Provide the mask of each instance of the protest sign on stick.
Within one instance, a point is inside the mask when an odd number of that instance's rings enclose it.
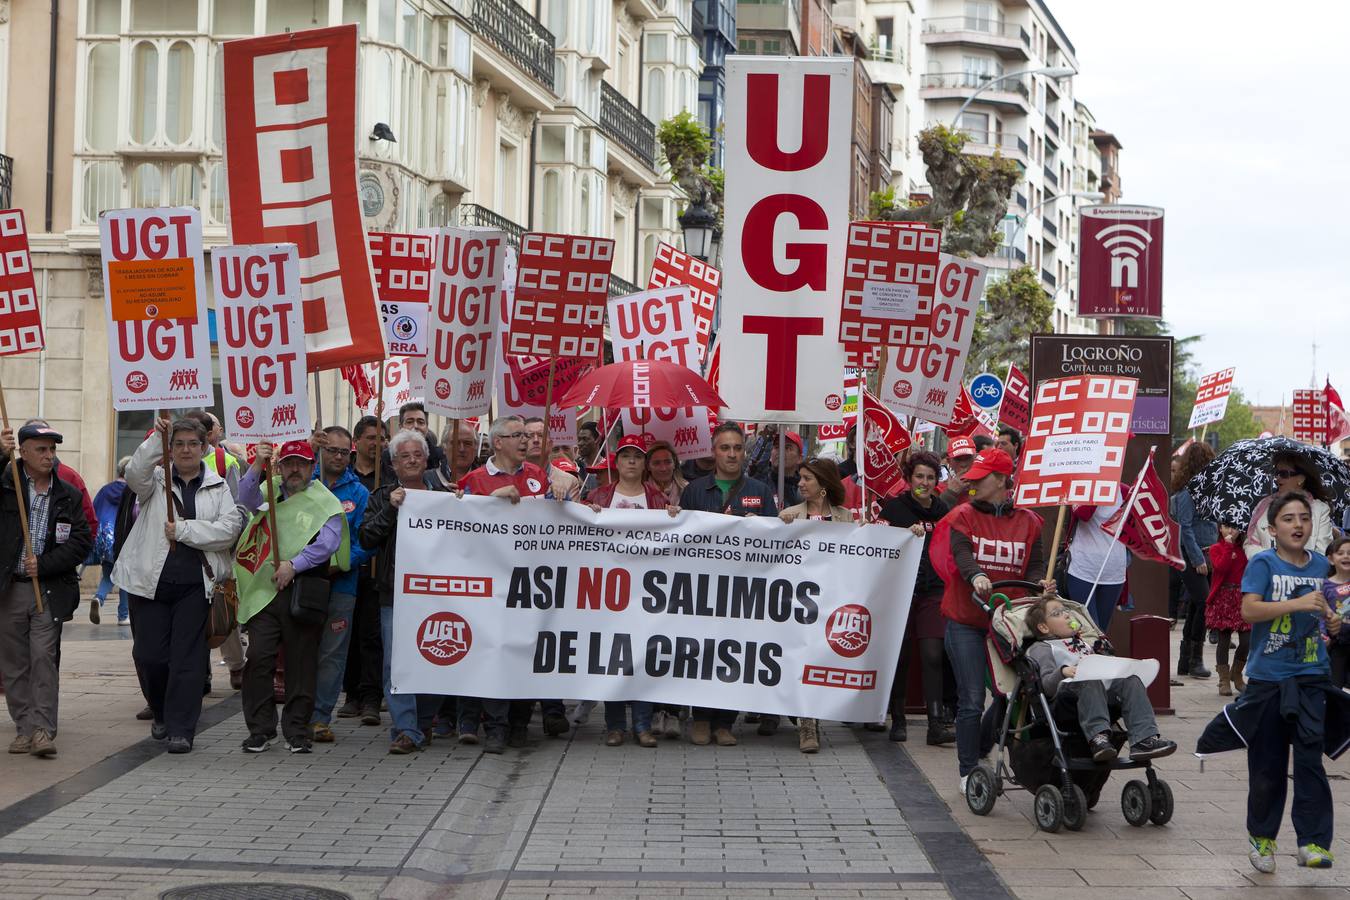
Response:
[[[918,223],[882,222],[854,222],[849,225],[843,285],[839,339],[849,350],[848,366],[875,368],[879,347],[925,347],[929,344],[935,288],[940,259],[941,230]]]
[[[431,235],[371,232],[366,237],[388,352],[392,355],[423,356],[427,352],[428,330],[428,308],[431,289],[434,239]]]
[[[1235,368],[1228,368],[1202,377],[1198,385],[1194,405],[1187,428],[1204,427],[1223,420],[1232,388],[1235,374]]]
[[[1025,435],[1030,426],[1030,384],[1028,378],[1016,365],[1010,364],[1007,377],[1004,383],[1004,392],[998,414],[999,421]]]
[[[1297,389],[1293,391],[1292,410],[1292,425],[1293,435],[1296,440],[1320,446],[1326,442],[1329,423],[1327,398],[1324,391],[1317,389]]]
[[[658,245],[649,275],[648,290],[684,285],[691,288],[698,338],[698,362],[702,364],[706,357],[716,311],[717,299],[721,289],[722,273],[712,265],[661,241]]]
[[[542,382],[548,377],[547,360],[531,356],[525,359],[537,361],[539,375],[536,380],[531,372],[534,364],[523,366],[517,357],[508,353],[505,335],[509,332],[516,284],[517,251],[509,246],[505,248],[503,288],[499,293],[500,338],[497,345],[499,355],[496,378],[496,392],[497,414],[544,418],[548,425],[551,444],[570,445],[576,441],[577,418],[575,409],[545,410],[543,403],[546,392]],[[518,368],[529,375],[521,375],[531,385],[537,385],[537,400],[518,383],[513,371]],[[578,374],[588,364],[588,360],[574,360],[568,359],[557,369],[565,373],[573,366]]]
[[[308,438],[311,430],[306,387],[305,346],[301,316],[296,247],[290,244],[225,246],[213,250],[212,258],[217,314],[221,321],[220,358],[225,417],[231,437],[242,442],[280,441]]]
[[[502,232],[443,227],[436,236],[437,250],[432,285],[431,334],[428,379],[432,382],[426,398],[428,409],[458,420],[466,416],[484,415],[490,410],[491,386],[495,371],[500,324],[498,295],[502,288],[506,239]]]

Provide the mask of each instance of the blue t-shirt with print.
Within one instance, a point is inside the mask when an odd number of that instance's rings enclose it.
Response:
[[[1247,679],[1278,682],[1295,676],[1330,672],[1328,658],[1321,635],[1321,616],[1315,613],[1300,612],[1284,615],[1274,620],[1252,624],[1250,653],[1246,666]],[[1260,552],[1249,561],[1241,583],[1242,594],[1259,594],[1267,603],[1284,601],[1311,590],[1319,591],[1330,567],[1327,557],[1308,551],[1308,561],[1302,566],[1295,566],[1280,558],[1274,548]]]

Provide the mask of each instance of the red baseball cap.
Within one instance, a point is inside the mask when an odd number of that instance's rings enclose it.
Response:
[[[629,448],[635,449],[645,454],[648,448],[649,442],[642,436],[635,434],[626,435],[618,442],[615,453],[615,456],[624,449]]]
[[[610,454],[605,459],[594,465],[588,466],[588,471],[593,472],[612,471],[614,462],[614,454]]]
[[[799,433],[792,431],[786,431],[784,434],[785,440],[796,445],[800,453],[805,453],[804,442],[802,437]]]
[[[299,457],[311,462],[315,459],[313,449],[308,441],[298,440],[285,442],[281,447],[278,456],[279,461],[291,457]]]
[[[1007,453],[996,448],[989,448],[976,455],[975,459],[970,468],[962,478],[967,482],[973,482],[993,473],[998,473],[1011,476],[1013,472],[1013,463]]]
[[[552,466],[564,472],[575,475],[578,471],[577,465],[563,455],[552,460]]]
[[[948,446],[947,455],[949,459],[958,457],[975,456],[977,452],[973,441],[970,437],[961,436],[950,439]]]

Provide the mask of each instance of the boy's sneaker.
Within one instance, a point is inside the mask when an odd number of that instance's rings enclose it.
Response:
[[[1334,861],[1333,853],[1315,844],[1309,844],[1298,847],[1298,866],[1313,868],[1332,868]]]
[[[1254,868],[1259,872],[1272,875],[1276,869],[1276,863],[1275,854],[1277,849],[1275,839],[1261,838],[1249,836],[1250,849],[1249,854],[1249,859]],[[1303,849],[1300,848],[1300,856]]]
[[[1093,762],[1098,763],[1105,763],[1117,757],[1118,751],[1106,733],[1100,733],[1090,738],[1088,743]]]
[[[1175,752],[1177,745],[1172,741],[1161,739],[1159,735],[1154,735],[1131,746],[1130,755],[1132,760],[1153,759],[1168,756]]]
[[[242,742],[242,748],[244,752],[255,753],[260,753],[265,751],[270,747],[272,738],[264,735],[251,735]]]

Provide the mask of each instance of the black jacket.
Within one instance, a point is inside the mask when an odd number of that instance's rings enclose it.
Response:
[[[944,583],[933,568],[929,554],[933,528],[949,511],[948,507],[939,497],[933,496],[931,505],[926,508],[920,505],[908,490],[901,494],[886,501],[880,512],[881,517],[892,526],[907,528],[920,523],[925,526],[924,544],[913,594],[919,597],[943,592]]]
[[[381,606],[392,606],[393,602],[397,533],[398,510],[390,501],[390,494],[401,485],[396,482],[383,484],[370,495],[363,520],[359,529],[360,543],[374,554],[375,582]],[[438,486],[430,490],[442,490]]]
[[[53,470],[45,547],[38,559],[38,576],[43,592],[44,608],[58,621],[71,620],[80,600],[78,569],[93,547],[93,536],[83,511],[81,494],[67,482],[61,481]],[[14,465],[9,465],[0,476],[0,591],[8,590],[15,575],[15,569],[25,551],[24,537],[20,523],[18,501],[13,481]],[[22,477],[21,482],[26,512],[28,480]],[[56,540],[58,525],[68,535],[62,543]]]

